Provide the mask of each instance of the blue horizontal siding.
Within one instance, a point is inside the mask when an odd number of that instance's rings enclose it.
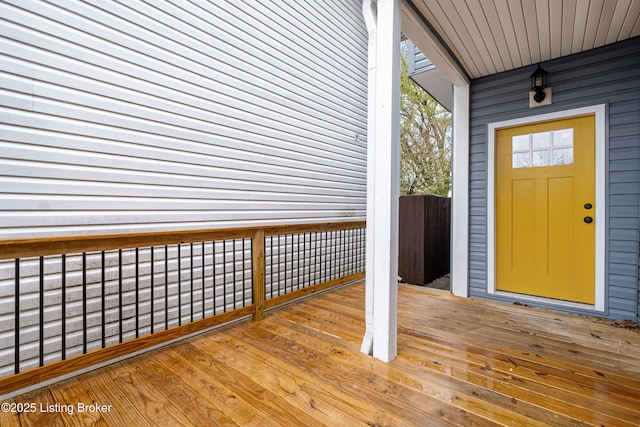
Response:
[[[553,105],[529,109],[530,75],[536,66],[523,68],[478,79],[471,81],[470,154],[470,181],[469,292],[471,296],[509,300],[487,294],[486,214],[487,210],[487,125],[494,122],[599,104],[606,104],[607,124],[607,196],[606,315],[612,318],[625,318],[637,321],[640,310],[640,286],[639,281],[640,247],[640,36],[626,41],[544,63],[542,67],[549,72],[549,85],[553,91]],[[588,313],[580,310],[566,309],[573,312]]]
[[[408,62],[409,74],[410,76],[422,73],[431,70],[436,68],[432,63],[412,42],[408,41]]]

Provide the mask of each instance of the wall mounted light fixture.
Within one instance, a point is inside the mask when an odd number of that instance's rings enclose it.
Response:
[[[537,103],[541,103],[545,99],[546,95],[544,90],[547,86],[547,79],[548,73],[544,70],[539,65],[535,72],[531,76],[531,90],[535,92],[533,98]]]

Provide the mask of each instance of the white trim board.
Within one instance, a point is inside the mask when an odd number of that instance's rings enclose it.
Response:
[[[606,161],[606,125],[605,104],[591,106],[525,117],[488,124],[487,129],[487,271],[487,293],[496,295],[513,296],[517,295],[518,299],[535,301],[565,307],[577,308],[605,312],[605,267],[606,219],[605,215],[606,187],[605,173]],[[579,304],[552,299],[496,291],[495,286],[495,135],[497,130],[508,127],[558,120],[588,115],[595,115],[595,215],[596,219],[595,224],[595,304]]]

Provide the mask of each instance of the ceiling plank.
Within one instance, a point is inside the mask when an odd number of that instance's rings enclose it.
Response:
[[[524,65],[519,51],[518,44],[513,42],[516,38],[514,26],[507,2],[507,0],[494,0],[498,17],[500,22],[500,25],[503,29],[507,44],[509,54],[514,68],[518,68]]]
[[[500,72],[506,69],[501,53],[501,49],[498,45],[494,32],[483,7],[478,0],[466,0],[466,4],[478,27],[479,33],[483,35],[485,45],[488,51],[489,57],[496,72]],[[486,2],[485,7],[487,7],[494,4],[491,2]],[[506,39],[503,46],[506,51]],[[499,33],[503,35],[501,31]]]
[[[556,58],[561,56],[562,21],[562,2],[558,1],[550,1],[549,6],[550,31],[551,51],[551,58]]]
[[[636,21],[631,34],[630,37],[640,36],[640,16]]]
[[[620,32],[625,19],[629,11],[631,3],[631,0],[618,0],[612,19],[606,39],[605,44],[613,43],[619,40]]]
[[[538,28],[540,52],[540,62],[549,60],[551,56],[550,25],[549,20],[549,0],[536,0],[535,4]]]
[[[496,6],[494,1],[489,1],[483,0],[482,5],[479,0],[471,0],[471,2],[475,4],[474,8],[477,7],[484,11],[484,15],[486,19],[497,47],[497,51],[503,65],[502,71],[514,68],[513,62],[509,50],[504,30],[503,30],[497,11]]]
[[[522,64],[525,65],[532,63],[527,34],[527,30],[522,3],[522,0],[508,0],[508,5],[516,36]]]
[[[588,16],[589,12],[589,4],[588,0],[578,3],[575,13],[575,17],[573,34],[572,41],[571,52],[576,53],[582,51],[583,46],[585,37],[585,32],[587,25]]]
[[[477,23],[484,20],[484,13],[477,16],[473,15],[468,6],[466,1],[460,2],[452,3],[455,7],[464,25],[464,28],[468,31],[471,41],[476,48],[485,70],[490,74],[496,73],[497,69],[494,63],[489,49],[486,43],[492,40],[492,33],[486,28],[482,31]],[[481,70],[480,64],[476,63]],[[495,49],[491,50],[495,53]]]
[[[562,3],[562,20],[561,55],[568,55],[572,53],[572,47],[576,9],[576,0],[564,0]]]
[[[640,18],[640,1],[633,1],[630,6],[627,16],[626,16],[619,34],[619,39],[622,40],[626,39],[632,36],[634,26]],[[637,33],[634,35],[638,35]]]
[[[463,62],[473,77],[478,77],[485,74],[487,70],[480,54],[479,50],[469,32],[467,26],[471,23],[464,22],[453,3],[447,0],[430,1],[430,4],[438,4],[441,10],[448,20],[457,37],[460,41],[459,47],[459,51],[463,58]]]
[[[595,44],[595,39],[600,18],[604,4],[604,0],[591,0],[589,5],[588,12],[588,17],[586,25],[585,32],[582,49],[585,50],[593,48]]]
[[[521,2],[525,19],[527,40],[531,57],[530,62],[537,63],[541,62],[541,53],[539,31],[539,25],[537,21],[536,7],[535,2],[527,1]]]
[[[612,21],[616,6],[617,2],[615,1],[605,1],[603,7],[600,17],[600,21],[597,29],[594,47],[598,47],[603,46],[606,42],[607,35]]]

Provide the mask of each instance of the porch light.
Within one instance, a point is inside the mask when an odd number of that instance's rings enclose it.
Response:
[[[545,99],[546,95],[544,90],[547,86],[547,75],[549,74],[538,65],[538,67],[535,72],[531,76],[531,90],[536,92],[533,98],[537,103],[541,103]]]

